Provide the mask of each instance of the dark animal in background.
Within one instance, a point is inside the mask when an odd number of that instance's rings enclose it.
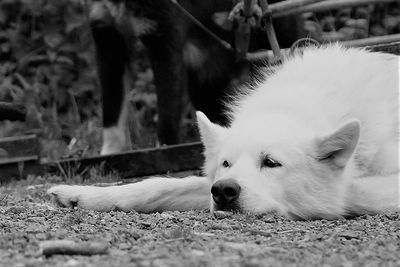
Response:
[[[105,0],[92,2],[90,16],[91,28],[95,44],[99,79],[103,97],[103,139],[102,154],[121,152],[129,147],[125,126],[127,111],[127,104],[125,98],[124,77],[130,61],[135,59],[134,42],[139,38],[146,48],[153,69],[158,101],[158,137],[161,144],[174,144],[179,142],[179,129],[182,111],[182,94],[186,89],[195,108],[205,113],[211,121],[224,125],[227,121],[224,115],[224,102],[227,96],[234,94],[232,84],[246,80],[252,70],[252,63],[237,59],[235,52],[226,49],[195,25],[169,0]],[[180,0],[180,4],[209,29],[225,41],[234,44],[234,32],[220,27],[213,19],[213,13],[230,10],[234,3],[230,0]],[[275,20],[274,25],[280,45],[288,48],[294,41],[303,36],[301,17],[289,17]],[[252,33],[251,50],[269,47],[265,33],[256,30]],[[271,3],[280,1],[267,1]]]

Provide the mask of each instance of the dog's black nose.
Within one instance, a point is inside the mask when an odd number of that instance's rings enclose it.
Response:
[[[238,198],[239,197],[241,188],[239,184],[233,179],[223,179],[225,180],[216,181],[218,182],[214,183],[211,189],[211,194],[212,192],[214,202],[219,206],[221,207],[228,206],[232,205]]]

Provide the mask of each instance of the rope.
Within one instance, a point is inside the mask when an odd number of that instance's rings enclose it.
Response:
[[[176,1],[178,0],[170,0],[184,15],[200,28],[212,38],[220,44],[221,46],[230,51],[236,52],[236,50],[227,42],[219,37],[211,31],[206,27],[192,15],[183,7]]]

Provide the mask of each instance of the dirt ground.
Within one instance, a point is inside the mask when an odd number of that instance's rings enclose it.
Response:
[[[50,187],[49,182],[32,185],[24,181],[8,185],[3,185],[0,189],[0,266],[400,266],[400,213],[372,216],[364,216],[356,218],[331,221],[324,220],[310,221],[291,221],[274,214],[260,216],[237,214],[216,218],[205,211],[167,212],[151,214],[139,214],[135,212],[96,212],[79,209],[67,209],[53,206],[45,194],[46,189]],[[106,254],[89,256],[75,255],[60,255],[44,256],[40,248],[41,243],[47,240],[71,240],[79,242],[94,241],[106,244],[108,248]]]

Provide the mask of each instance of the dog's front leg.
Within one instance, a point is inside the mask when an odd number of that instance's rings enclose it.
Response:
[[[180,211],[196,209],[206,209],[209,205],[211,182],[208,178],[192,176],[185,178],[154,178],[131,184],[116,186],[105,187],[69,185],[60,185],[50,188],[47,192],[55,202],[64,207],[72,207],[76,206],[87,209],[99,211],[107,211],[116,210],[129,211],[133,210],[147,213],[168,210],[176,210]]]

